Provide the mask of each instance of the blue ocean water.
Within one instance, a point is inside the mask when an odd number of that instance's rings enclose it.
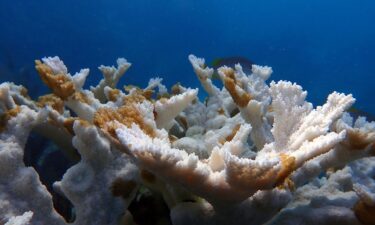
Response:
[[[272,66],[274,71],[271,80],[290,80],[301,85],[309,92],[308,99],[315,104],[322,104],[329,93],[335,90],[340,92],[351,93],[357,98],[356,109],[375,115],[375,41],[375,0],[317,0],[313,1],[281,0],[266,0],[262,1],[244,0],[233,1],[223,0],[158,0],[78,0],[46,0],[32,1],[20,0],[14,1],[0,0],[0,82],[9,80],[25,84],[33,96],[47,91],[33,68],[33,60],[45,56],[59,55],[72,73],[86,67],[91,69],[88,85],[96,83],[102,77],[96,67],[101,64],[108,65],[114,64],[117,57],[126,57],[133,65],[123,79],[121,84],[131,84],[146,86],[150,77],[160,76],[168,86],[180,81],[185,86],[200,87],[187,58],[188,54],[192,53],[207,59],[208,63],[217,58],[232,56],[240,56],[248,58],[257,64]]]

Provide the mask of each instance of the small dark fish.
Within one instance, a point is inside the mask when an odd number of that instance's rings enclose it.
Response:
[[[352,106],[352,107],[347,110],[354,119],[357,119],[359,117],[366,117],[366,119],[368,122],[375,121],[375,116],[369,113],[363,111],[359,109]]]
[[[235,65],[239,63],[242,67],[243,71],[247,74],[251,74],[253,62],[246,58],[241,56],[235,56],[231,57],[227,57],[219,58],[215,59],[212,63],[212,67],[216,70],[220,67],[225,65],[226,66],[234,68]]]

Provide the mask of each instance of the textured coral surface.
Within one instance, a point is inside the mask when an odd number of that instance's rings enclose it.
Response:
[[[271,67],[253,65],[251,74],[245,74],[239,63],[233,68],[224,66],[215,70],[206,66],[204,60],[190,54],[189,60],[207,96],[204,100],[198,98],[198,89],[187,88],[178,83],[168,91],[160,78],[151,79],[146,87],[125,86],[123,90],[117,88],[118,82],[131,65],[125,58],[117,59],[117,66],[99,66],[104,78],[94,87],[84,88],[85,80],[89,73],[89,68],[72,75],[59,57],[50,57],[35,61],[36,67],[42,81],[51,89],[51,93],[34,100],[28,96],[26,88],[12,83],[0,83],[0,224],[75,224],[79,225],[128,224],[316,224],[375,224],[375,122],[369,122],[363,117],[353,118],[346,111],[356,100],[350,95],[335,92],[329,95],[324,105],[315,107],[306,100],[307,93],[301,86],[287,81],[267,82],[272,73]],[[36,133],[51,141],[73,165],[48,190],[33,167],[26,166],[24,162],[25,156],[37,151],[36,146],[27,152],[25,147],[31,133]],[[221,88],[213,84],[214,73],[222,82]],[[64,210],[59,210],[63,202],[70,202]],[[53,165],[47,169],[53,170]]]

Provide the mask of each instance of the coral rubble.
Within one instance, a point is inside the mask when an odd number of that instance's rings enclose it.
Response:
[[[351,96],[334,92],[329,95],[325,104],[314,108],[306,99],[307,93],[301,86],[285,81],[266,83],[273,70],[269,67],[253,65],[251,74],[246,74],[239,63],[233,68],[222,66],[216,71],[223,83],[223,88],[215,86],[212,80],[214,69],[207,67],[203,59],[190,55],[189,59],[197,76],[208,96],[204,103],[197,98],[198,89],[189,89],[177,83],[169,93],[160,78],[152,79],[144,89],[127,85],[123,91],[116,88],[118,81],[132,64],[121,58],[117,60],[118,67],[99,66],[104,77],[97,86],[84,90],[85,80],[89,73],[87,68],[72,76],[59,57],[50,57],[35,61],[36,68],[43,82],[51,89],[52,93],[33,100],[28,96],[25,88],[12,83],[0,84],[0,224],[75,224],[79,225],[108,224],[136,224],[137,220],[128,209],[131,203],[137,200],[145,188],[155,195],[160,195],[170,211],[170,219],[173,225],[197,224],[375,224],[375,122],[368,122],[361,117],[354,121],[346,111],[356,100]],[[72,203],[73,218],[64,218],[54,209],[51,195],[40,181],[38,174],[32,167],[26,167],[23,161],[24,151],[30,132],[36,132],[56,143],[71,158],[75,158],[77,163],[66,171],[61,180],[54,183],[54,190]]]

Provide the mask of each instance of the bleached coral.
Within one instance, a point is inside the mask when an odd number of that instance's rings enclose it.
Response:
[[[58,214],[52,204],[52,197],[40,181],[35,170],[25,166],[22,159],[26,142],[30,132],[34,131],[54,141],[76,164],[66,171],[61,181],[56,181],[53,186],[56,192],[68,199],[74,207],[74,224],[130,224],[134,222],[128,205],[136,201],[144,188],[160,194],[170,210],[170,220],[175,225],[192,224],[304,224],[372,224],[375,207],[375,158],[375,122],[369,122],[360,117],[354,122],[350,115],[344,112],[355,102],[352,96],[334,92],[329,95],[325,104],[314,108],[306,99],[307,93],[301,86],[285,81],[267,83],[273,68],[253,65],[252,74],[246,74],[239,63],[234,68],[222,67],[215,70],[206,66],[204,59],[190,55],[189,59],[197,76],[208,96],[204,103],[197,98],[198,90],[175,85],[169,93],[160,78],[151,79],[145,89],[127,85],[124,92],[116,88],[120,78],[127,71],[131,64],[122,58],[117,60],[118,67],[99,66],[104,77],[98,85],[87,90],[83,88],[89,69],[84,69],[72,76],[63,62],[57,57],[48,57],[36,62],[36,68],[43,82],[52,90],[52,94],[40,97],[38,101],[31,100],[24,87],[9,83],[0,84],[0,222],[40,224],[67,224],[63,217]],[[223,83],[223,88],[216,87],[212,81],[214,73],[218,74]]]
[[[83,225],[106,224],[116,224],[120,217],[126,213],[126,209],[135,195],[136,185],[138,178],[138,172],[134,165],[129,161],[128,157],[121,155],[119,151],[111,148],[109,141],[100,135],[95,127],[86,124],[79,121],[75,121],[73,128],[75,135],[72,141],[81,156],[81,161],[66,171],[61,181],[54,184],[54,187],[70,200],[75,208],[76,214],[75,224]],[[110,190],[120,184],[127,185],[131,188],[127,193],[122,193],[123,200]]]
[[[30,224],[30,221],[33,215],[34,214],[30,211],[29,211],[27,212],[26,212],[20,216],[13,217],[9,219],[7,223],[4,225],[26,225]]]
[[[4,224],[8,220],[13,221],[22,220],[18,216],[26,212],[31,211],[33,215],[32,218],[32,224],[64,224],[64,220],[54,209],[52,203],[52,197],[48,192],[46,188],[39,180],[37,172],[32,168],[25,166],[23,162],[24,148],[27,140],[28,134],[35,124],[42,120],[43,115],[30,109],[25,106],[16,106],[16,103],[12,100],[9,83],[0,84],[0,92],[3,99],[8,99],[7,106],[9,107],[6,112],[8,116],[6,125],[0,134],[0,222]]]

